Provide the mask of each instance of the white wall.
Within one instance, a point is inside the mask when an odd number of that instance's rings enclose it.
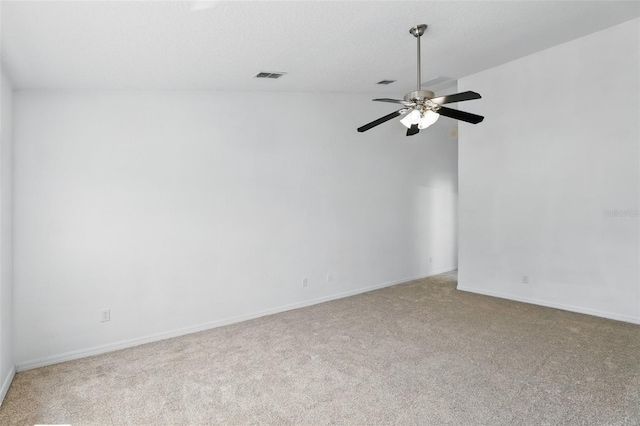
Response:
[[[360,135],[355,128],[393,110],[393,106],[369,101],[373,96],[299,93],[16,91],[14,100],[15,180],[15,301],[16,363],[23,369],[189,331],[384,284],[403,281],[456,267],[457,140],[449,135],[457,123],[444,118],[418,137],[405,138],[405,129],[397,120]],[[100,310],[111,309],[111,322],[100,323]],[[303,276],[309,278],[308,288],[301,287]]]
[[[13,344],[13,294],[12,271],[12,160],[12,88],[10,82],[1,66],[0,68],[0,403],[1,403],[13,377],[14,371]]]
[[[640,321],[639,217],[606,217],[605,210],[639,209],[640,169],[639,46],[640,21],[637,19],[459,80],[459,90],[476,90],[484,96],[476,111],[486,116],[485,122],[475,127],[462,124],[459,130],[459,288],[467,290],[537,303],[635,322]],[[522,275],[529,275],[529,284],[522,284]]]

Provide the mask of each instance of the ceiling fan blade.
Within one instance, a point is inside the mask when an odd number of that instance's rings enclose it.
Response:
[[[373,101],[383,102],[394,103],[402,104],[406,106],[412,106],[416,105],[412,102],[403,100],[399,100],[387,98],[379,98],[377,99],[373,99]]]
[[[358,128],[357,131],[360,132],[364,132],[372,128],[392,119],[401,115],[401,111],[403,111],[402,109],[397,111],[396,111],[378,119]]]
[[[467,122],[474,124],[478,124],[484,120],[484,117],[479,115],[474,114],[445,107],[440,107],[437,111],[438,114],[451,118]]]
[[[459,93],[456,94],[448,95],[431,99],[431,101],[440,104],[445,104],[464,101],[477,99],[481,99],[481,95],[475,92],[471,91],[468,91]]]
[[[413,124],[407,131],[406,134],[406,136],[411,136],[419,133],[419,129],[417,124]]]

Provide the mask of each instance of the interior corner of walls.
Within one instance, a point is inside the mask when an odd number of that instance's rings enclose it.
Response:
[[[12,382],[15,376],[16,371],[16,367],[14,365],[8,372],[6,376],[2,378],[2,385],[0,388],[0,406],[1,406],[7,393]]]
[[[0,59],[0,75],[3,81],[13,90],[14,88],[13,80],[11,76],[7,70],[3,62]]]

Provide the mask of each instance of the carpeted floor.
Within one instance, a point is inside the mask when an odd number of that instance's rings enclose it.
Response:
[[[445,274],[344,299],[164,341],[17,374],[0,411],[0,425],[45,423],[98,424],[350,424],[453,424],[457,425],[572,424],[640,425],[640,326],[457,291],[455,274]]]

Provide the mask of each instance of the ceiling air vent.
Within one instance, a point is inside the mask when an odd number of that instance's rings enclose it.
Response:
[[[395,82],[397,80],[382,80],[378,82],[375,84],[384,85],[388,85]]]
[[[259,78],[265,78],[276,79],[281,77],[287,73],[283,72],[260,72],[254,77]]]

